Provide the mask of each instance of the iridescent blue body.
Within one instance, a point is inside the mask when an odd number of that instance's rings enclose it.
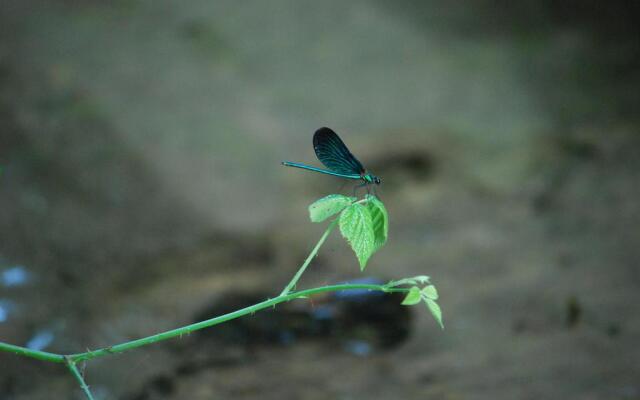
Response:
[[[319,168],[296,162],[283,161],[282,164],[286,166],[304,169],[321,173],[349,179],[362,180],[364,185],[373,184],[379,185],[382,181],[376,176],[367,172],[360,162],[351,153],[335,132],[328,128],[324,127],[317,130],[314,135],[313,140],[314,150],[318,158],[328,169]]]

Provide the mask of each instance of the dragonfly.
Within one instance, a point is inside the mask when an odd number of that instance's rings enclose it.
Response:
[[[337,134],[331,129],[326,127],[322,127],[315,132],[313,138],[313,146],[317,157],[327,169],[324,169],[296,162],[283,161],[282,164],[286,166],[304,169],[343,178],[363,181],[362,185],[357,186],[367,186],[371,184],[379,185],[381,182],[380,178],[368,172],[353,154],[349,150]]]

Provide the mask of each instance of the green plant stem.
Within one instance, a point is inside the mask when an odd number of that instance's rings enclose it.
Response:
[[[313,249],[300,268],[289,283],[283,290],[280,294],[280,296],[284,296],[288,294],[295,286],[302,275],[310,263],[317,254],[319,250],[322,245],[326,240],[331,232],[335,227],[340,219],[336,217],[327,228],[316,245]]]
[[[136,348],[180,336],[189,334],[195,331],[209,327],[234,319],[277,305],[277,304],[299,298],[304,298],[319,293],[333,291],[353,289],[367,289],[381,291],[406,291],[409,289],[389,289],[382,285],[352,284],[346,284],[342,285],[337,285],[327,286],[295,292],[289,294],[284,296],[279,296],[236,311],[183,327],[167,331],[147,337],[92,351],[69,355],[73,361],[84,361],[89,360],[109,354],[119,353]]]
[[[5,343],[0,342],[0,351],[12,353],[22,356],[28,357],[44,361],[52,362],[57,363],[64,363],[65,359],[63,355],[35,350],[23,347]]]
[[[88,400],[95,400],[91,392],[82,375],[79,371],[77,367],[75,362],[68,357],[64,357],[65,363],[72,374],[78,382],[81,388]]]
[[[300,298],[305,298],[320,293],[356,289],[367,289],[372,291],[395,292],[408,292],[409,288],[390,288],[385,285],[365,284],[340,284],[308,289],[290,293],[284,296],[279,296],[236,311],[193,324],[127,342],[95,350],[90,350],[86,352],[66,355],[39,351],[0,342],[0,351],[8,352],[49,362],[65,363],[69,360],[74,363],[91,360],[105,355],[118,353],[187,334],[259,311],[276,305],[280,303]]]
[[[8,352],[23,356],[56,363],[64,363],[78,382],[87,399],[94,400],[90,390],[76,366],[78,362],[90,360],[110,354],[114,354],[184,335],[237,318],[274,306],[280,303],[300,298],[305,298],[320,293],[356,289],[367,289],[371,291],[396,292],[409,292],[408,288],[389,287],[388,285],[364,284],[340,284],[315,288],[294,292],[276,297],[236,311],[186,326],[138,339],[92,351],[67,355],[38,351],[23,347],[0,342],[0,351]],[[326,233],[330,232],[329,228]]]

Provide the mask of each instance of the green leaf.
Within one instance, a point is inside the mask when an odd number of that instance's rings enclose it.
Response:
[[[420,302],[421,300],[420,290],[418,287],[414,286],[409,291],[401,304],[409,306],[410,305],[414,305]]]
[[[421,275],[412,278],[410,278],[416,281],[420,284],[425,284],[430,282],[430,277],[425,275]]]
[[[337,214],[350,205],[357,199],[355,198],[336,194],[332,194],[316,201],[309,206],[309,214],[312,222],[321,222],[334,215]]]
[[[410,278],[406,278],[394,281],[391,281],[385,285],[387,288],[391,288],[404,285],[416,285],[429,283],[430,279],[429,276],[422,275]]]
[[[383,246],[387,239],[388,235],[388,214],[382,202],[376,197],[372,195],[367,195],[366,198],[367,199],[366,206],[371,215],[374,234],[374,245],[376,251]]]
[[[437,300],[439,296],[437,290],[434,285],[430,285],[425,287],[421,290],[421,294],[427,298],[434,300]]]
[[[354,203],[342,211],[339,222],[342,235],[346,238],[358,258],[361,270],[365,268],[367,261],[375,250],[374,243],[374,234],[372,224],[371,216],[367,208],[363,205]]]
[[[442,329],[444,329],[444,326],[442,320],[442,314],[441,310],[439,306],[435,301],[428,298],[425,298],[424,300],[428,308],[433,316],[439,324]]]

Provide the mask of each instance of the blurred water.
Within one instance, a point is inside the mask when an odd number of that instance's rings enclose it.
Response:
[[[23,266],[13,266],[15,267],[10,267],[4,270],[0,273],[0,282],[6,287],[13,287],[22,286],[28,283],[30,279],[29,271]]]
[[[372,350],[371,343],[364,341],[346,341],[343,346],[346,351],[355,355],[363,357],[369,355]]]
[[[16,308],[16,306],[14,302],[8,299],[0,298],[0,323],[6,322],[14,312]]]
[[[38,331],[26,342],[25,347],[34,350],[43,350],[47,348],[53,341],[55,337],[54,332],[49,329],[42,329]]]

